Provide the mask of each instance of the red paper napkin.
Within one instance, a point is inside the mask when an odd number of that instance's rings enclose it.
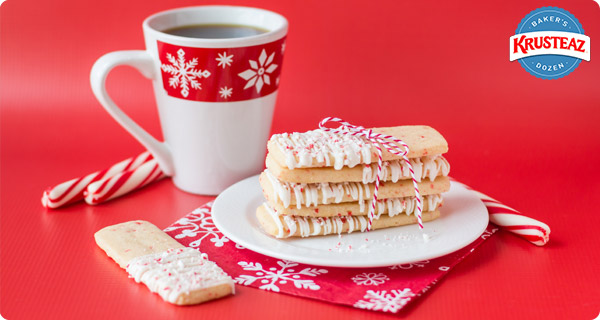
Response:
[[[439,258],[412,263],[376,268],[341,268],[314,266],[269,257],[249,250],[235,243],[220,233],[213,223],[211,215],[212,202],[209,202],[180,219],[166,229],[167,233],[185,246],[196,248],[205,253],[233,278],[237,284],[278,292],[305,297],[371,310],[396,313],[408,304],[427,292],[458,263],[470,254],[484,241],[499,229],[491,223],[479,238],[463,249]]]

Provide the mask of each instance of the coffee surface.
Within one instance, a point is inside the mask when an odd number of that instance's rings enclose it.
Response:
[[[193,38],[216,39],[235,38],[248,37],[268,32],[266,30],[251,26],[239,25],[209,24],[199,24],[197,25],[189,25],[163,30],[163,32],[168,34],[185,37]]]

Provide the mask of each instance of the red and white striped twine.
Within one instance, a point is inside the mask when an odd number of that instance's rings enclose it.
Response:
[[[372,144],[376,148],[378,156],[378,166],[374,192],[373,191],[372,205],[369,210],[368,217],[369,217],[367,229],[369,232],[372,226],[372,222],[374,218],[375,208],[377,201],[378,193],[382,172],[382,162],[383,164],[381,145],[383,145],[389,152],[402,157],[408,166],[413,183],[414,188],[417,201],[417,207],[416,214],[418,221],[419,228],[423,230],[422,213],[422,202],[420,193],[418,187],[418,182],[416,178],[411,164],[408,158],[409,149],[408,145],[401,140],[392,136],[378,133],[360,126],[353,125],[339,118],[333,117],[326,117],[318,125],[321,130],[342,134],[348,134],[362,138]],[[323,126],[328,122],[336,122],[342,125],[338,128],[330,128]]]
[[[529,217],[521,215],[519,211],[507,206],[496,200],[486,195],[463,184],[462,185],[476,193],[488,210],[490,222],[491,222],[503,229],[513,233],[525,239],[538,246],[543,246],[548,242],[551,230],[547,224]],[[457,183],[454,179],[453,182]]]
[[[85,190],[89,184],[109,178],[117,174],[138,168],[143,164],[153,159],[152,155],[147,151],[137,156],[124,160],[104,170],[98,171],[82,177],[76,178],[49,188],[43,192],[41,201],[43,206],[49,208],[57,208],[78,201],[83,200]]]

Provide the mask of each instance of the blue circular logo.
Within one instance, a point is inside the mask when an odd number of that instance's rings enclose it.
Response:
[[[517,59],[523,68],[534,76],[543,79],[557,79],[566,76],[577,68],[582,59],[574,56],[570,52],[579,53],[585,51],[583,40],[561,36],[553,36],[554,32],[584,34],[583,27],[573,15],[564,9],[553,7],[543,7],[534,10],[524,17],[517,27],[515,36],[511,38],[511,54],[521,50],[525,56]],[[587,38],[587,55],[589,58],[589,38]],[[529,33],[538,33],[545,36],[535,37]],[[532,54],[536,49],[540,49],[536,55]],[[558,54],[545,54],[553,51]],[[529,34],[529,36],[523,35],[519,38],[520,34]],[[513,51],[513,47],[518,48]]]

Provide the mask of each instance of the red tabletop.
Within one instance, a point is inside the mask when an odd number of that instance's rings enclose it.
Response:
[[[598,227],[600,218],[595,207],[600,190],[600,88],[600,56],[592,53],[590,62],[582,62],[574,72],[559,80],[541,80],[530,75],[516,62],[508,62],[509,40],[524,15],[539,7],[553,5],[568,10],[579,20],[593,43],[600,41],[600,7],[593,1],[438,2],[404,1],[231,1],[226,3],[253,6],[279,11],[289,19],[290,28],[277,107],[272,132],[297,131],[314,128],[322,117],[334,115],[364,126],[387,126],[403,124],[428,124],[443,133],[449,142],[453,177],[551,226],[551,243],[541,248],[505,232],[499,232],[455,268],[428,293],[400,312],[399,317],[442,319],[460,318],[519,319],[594,319],[600,311]],[[169,8],[200,4],[193,1],[143,1],[9,0],[0,7],[1,198],[0,209],[0,314],[6,319],[168,319],[225,319],[266,318],[289,319],[337,318],[391,318],[395,316],[238,286],[236,296],[196,306],[182,307],[172,306],[133,281],[94,244],[93,233],[106,225],[142,218],[163,228],[212,198],[189,194],[176,189],[168,178],[115,201],[92,207],[81,203],[59,210],[45,210],[39,201],[45,187],[100,169],[142,151],[142,147],[108,116],[93,96],[88,82],[92,62],[108,51],[143,48],[141,22],[149,14]],[[108,91],[133,118],[157,136],[161,135],[150,83],[130,68],[118,68],[108,78]]]

